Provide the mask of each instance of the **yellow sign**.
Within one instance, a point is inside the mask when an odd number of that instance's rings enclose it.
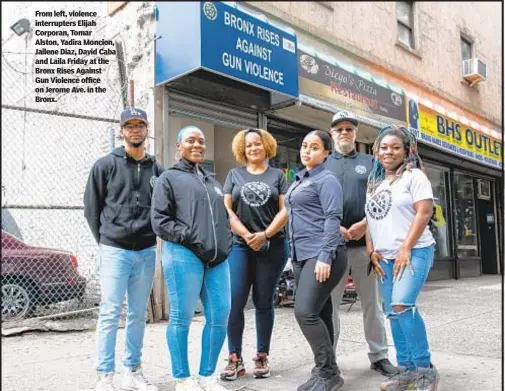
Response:
[[[419,106],[420,110],[419,117],[419,139],[430,144],[440,147],[451,152],[472,160],[499,168],[502,168],[502,162],[503,145],[501,141],[453,120],[423,106]]]

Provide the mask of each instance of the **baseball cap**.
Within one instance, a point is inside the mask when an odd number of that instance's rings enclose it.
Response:
[[[147,115],[145,111],[140,109],[134,108],[128,108],[123,111],[120,116],[120,125],[123,126],[125,122],[135,119],[143,121],[147,124],[148,124]]]
[[[347,121],[352,123],[356,126],[358,126],[358,122],[357,118],[353,113],[346,111],[340,111],[333,116],[331,125],[332,127],[343,121]]]

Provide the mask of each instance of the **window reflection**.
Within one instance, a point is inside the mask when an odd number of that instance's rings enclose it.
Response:
[[[274,131],[269,130],[276,139],[277,141],[277,152],[276,157],[270,160],[270,163],[273,167],[280,168],[284,173],[289,186],[294,181],[295,175],[299,170],[303,168],[301,164],[299,154],[301,142],[303,139],[302,135],[291,135],[280,134]]]
[[[479,251],[477,237],[476,220],[473,179],[470,177],[460,173],[455,173],[454,177],[455,187],[455,201],[456,217],[455,215],[457,252],[459,257],[472,256],[479,256]]]
[[[432,185],[434,198],[433,209],[433,214],[429,224],[429,228],[433,235],[436,242],[435,257],[436,259],[450,256],[449,243],[449,237],[447,213],[446,183],[445,176],[445,172],[448,171],[426,163],[426,173]]]

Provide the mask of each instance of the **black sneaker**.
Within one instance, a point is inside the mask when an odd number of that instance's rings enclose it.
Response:
[[[310,391],[336,391],[340,389],[344,384],[344,379],[339,375],[335,375],[330,378],[325,379],[317,376],[314,383],[310,389]]]
[[[311,371],[311,376],[308,381],[307,381],[301,385],[297,388],[297,391],[310,391],[318,378],[319,369],[316,365]]]
[[[390,377],[391,376],[398,374],[399,372],[398,368],[392,365],[388,359],[382,359],[372,364],[371,364],[370,368],[375,371],[379,372],[384,376]]]

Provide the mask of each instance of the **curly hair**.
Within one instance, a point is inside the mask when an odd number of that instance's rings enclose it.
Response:
[[[385,136],[392,135],[402,140],[406,153],[406,157],[403,163],[398,168],[395,174],[395,178],[393,182],[400,178],[405,170],[410,170],[413,168],[417,168],[419,162],[419,168],[424,171],[424,165],[418,153],[417,140],[415,134],[403,126],[397,125],[390,125],[381,129],[373,145],[373,149],[374,163],[368,179],[367,192],[373,193],[378,186],[385,178],[385,170],[378,159],[379,147],[381,142]]]
[[[276,156],[277,142],[275,138],[266,130],[253,128],[249,128],[244,130],[239,131],[235,136],[232,142],[232,151],[235,158],[238,164],[243,165],[247,165],[247,159],[245,153],[245,145],[246,147],[245,139],[247,135],[252,132],[257,133],[262,140],[263,145],[268,159],[274,158]]]

